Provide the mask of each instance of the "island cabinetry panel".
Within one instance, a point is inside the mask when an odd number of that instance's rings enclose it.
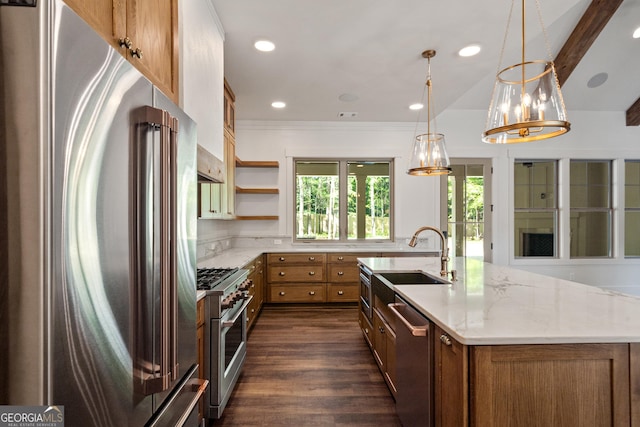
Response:
[[[630,346],[630,375],[631,397],[631,425],[634,427],[640,427],[640,343],[632,343]]]
[[[247,308],[247,329],[250,330],[254,324],[259,314],[264,302],[265,297],[264,284],[264,256],[260,255],[242,267],[250,271],[247,278],[252,282],[247,294],[254,297]]]
[[[66,0],[64,1],[99,34],[124,56],[167,96],[177,104],[179,100],[178,91],[179,86],[178,73],[179,69],[178,56],[178,0],[159,1],[129,0]]]
[[[373,350],[374,357],[393,396],[395,397],[397,393],[396,382],[396,335],[394,330],[381,312],[376,308],[373,309],[373,325],[374,329]]]
[[[437,325],[434,329],[434,381],[435,425],[443,427],[452,427],[467,426],[469,418],[468,407],[468,348],[452,338],[440,328]]]
[[[366,342],[370,349],[373,349],[374,344],[373,339],[374,341],[374,329],[372,324],[367,317],[362,311],[359,311],[359,325],[361,329]]]
[[[276,303],[315,303],[327,301],[326,288],[326,253],[272,253],[267,255],[267,278],[269,290],[269,302]]]
[[[575,426],[617,426],[630,425],[629,344],[557,344],[553,345],[529,345],[475,346],[471,348],[471,379],[472,425],[528,425],[535,416],[536,425]]]

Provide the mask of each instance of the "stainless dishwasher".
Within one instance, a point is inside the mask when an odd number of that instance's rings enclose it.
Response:
[[[397,377],[396,382],[397,389],[396,404],[396,410],[402,423],[403,427],[424,426],[430,427],[434,425],[433,380],[433,362],[432,325],[430,321],[400,297],[395,295],[395,303],[387,304],[399,321],[396,325],[396,359],[397,363],[396,372]]]

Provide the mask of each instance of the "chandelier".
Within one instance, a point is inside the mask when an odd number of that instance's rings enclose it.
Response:
[[[427,134],[416,135],[418,124],[420,120],[420,114],[418,117],[414,134],[414,143],[411,157],[407,173],[411,175],[422,176],[428,176],[443,175],[451,173],[451,169],[449,165],[449,158],[445,146],[444,135],[436,132],[435,127],[435,118],[433,118],[433,133],[431,127],[432,97],[431,60],[436,54],[436,50],[426,50],[421,55],[428,60],[427,80],[422,95],[423,104],[425,92],[427,93]]]
[[[535,0],[539,19],[543,32],[549,60],[525,60],[525,0],[522,1],[521,24],[521,62],[503,69],[497,73],[485,129],[482,138],[484,142],[501,144],[537,141],[554,137],[570,131],[570,124],[567,120],[566,110],[555,68],[551,55],[547,35],[541,17],[539,2]],[[507,27],[500,57],[500,68],[507,38],[515,0],[512,0]]]

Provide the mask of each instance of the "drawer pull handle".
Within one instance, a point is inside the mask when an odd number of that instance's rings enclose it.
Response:
[[[451,346],[452,345],[452,341],[451,340],[447,335],[444,334],[440,336],[440,341],[447,346]]]
[[[314,276],[315,275],[315,271],[310,271],[309,274],[310,276]]]
[[[279,274],[281,276],[285,276],[285,272],[284,271],[280,271]]]
[[[343,261],[344,259],[344,257],[343,256],[339,256],[337,259],[340,261]]]
[[[279,257],[279,261],[285,261],[285,258],[283,257]]]
[[[344,293],[342,290],[339,290],[338,293],[338,295],[342,296]]]
[[[369,335],[369,331],[368,328],[365,328],[364,330],[367,335]]]
[[[338,274],[338,276],[343,276],[344,274],[344,272],[340,271],[336,274]]]
[[[309,261],[315,261],[315,257],[311,256],[309,257]]]
[[[309,295],[314,296],[315,295],[315,291],[309,291]]]
[[[251,313],[255,313],[255,309],[251,309]]]
[[[279,294],[280,296],[284,296],[285,294],[285,292],[284,291],[280,291]]]

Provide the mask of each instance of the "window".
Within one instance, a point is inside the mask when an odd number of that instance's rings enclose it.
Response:
[[[295,239],[301,241],[312,240],[317,241],[392,240],[392,180],[392,160],[310,160],[298,159],[294,161],[296,182],[295,189]]]
[[[607,160],[570,160],[570,258],[591,257],[611,257],[612,215],[612,162]]]
[[[625,163],[625,206],[624,255],[627,257],[640,257],[640,160],[627,160]]]
[[[514,164],[514,247],[515,257],[557,257],[558,214],[557,191],[557,160],[516,160]]]

